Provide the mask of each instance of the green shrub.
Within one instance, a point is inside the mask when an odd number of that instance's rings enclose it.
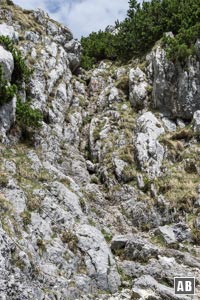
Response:
[[[26,64],[24,59],[23,59],[21,51],[20,51],[15,47],[13,43],[9,37],[1,36],[0,37],[0,43],[4,48],[12,53],[14,61],[14,69],[12,74],[11,83],[10,83],[6,80],[3,77],[3,69],[1,65],[0,66],[0,105],[1,105],[12,100],[13,96],[17,94],[17,91],[23,81],[28,82],[32,73],[32,71]]]
[[[18,84],[22,82],[23,81],[28,82],[32,73],[32,70],[27,66],[25,61],[20,50],[17,49],[14,45],[12,41],[9,37],[1,36],[0,37],[0,43],[4,48],[12,53],[14,61],[14,70],[12,74],[11,84]]]
[[[141,56],[145,54],[152,48],[156,41],[162,38],[165,32],[172,32],[175,36],[175,40],[169,37],[167,45],[170,49],[170,54],[181,60],[184,59],[191,54],[190,48],[199,36],[200,16],[200,9],[199,0],[192,0],[188,1],[182,0],[157,0],[145,1],[141,4],[138,4],[136,0],[131,0],[127,16],[124,22],[118,25],[119,29],[117,51],[119,58],[123,59]],[[122,39],[123,43],[120,42]]]
[[[109,59],[114,60],[116,57],[114,43],[114,37],[111,33],[107,32],[104,32],[100,30],[100,31],[96,33],[96,32],[91,33],[88,38],[82,37],[81,42],[83,50],[82,55],[82,59],[81,64],[83,68],[88,69],[92,68],[93,65],[102,60],[106,58]]]
[[[0,44],[6,48],[7,50],[11,52],[13,48],[13,43],[11,39],[7,36],[0,36]]]
[[[0,63],[0,105],[4,105],[3,104],[10,101],[14,96],[17,92],[17,86],[15,85],[11,85],[8,81],[3,78],[3,69]]]
[[[28,82],[30,78],[31,73],[32,75],[32,70],[28,68],[28,67],[25,62],[25,61],[22,56],[21,52],[15,49],[12,53],[14,60],[14,70],[12,74],[12,83],[19,82],[23,81]]]
[[[169,37],[164,37],[163,40],[163,44],[166,48],[167,52],[167,57],[173,61],[178,60],[184,62],[188,57],[188,56],[196,54],[196,51],[194,45],[197,39],[200,35],[200,23],[199,23],[194,26],[193,26],[188,29],[181,29],[179,33],[173,38]]]
[[[21,127],[27,127],[38,128],[41,126],[42,116],[41,112],[37,109],[35,109],[31,108],[30,103],[28,102],[23,103],[20,99],[17,100],[16,111],[16,117],[17,121]]]
[[[14,70],[12,74],[11,83],[3,78],[3,69],[0,64],[0,105],[10,101],[17,93],[18,89],[23,81],[28,82],[33,71],[27,66],[22,54],[14,45],[10,38],[4,36],[0,36],[0,43],[4,48],[12,53],[14,61]],[[17,96],[16,113],[16,119],[21,128],[26,130],[28,128],[37,128],[41,126],[42,116],[41,112],[37,109],[33,109],[30,105],[30,102],[28,101],[24,103]]]

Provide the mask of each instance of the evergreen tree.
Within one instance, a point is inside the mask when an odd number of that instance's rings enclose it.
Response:
[[[118,34],[114,35],[110,33],[101,31],[97,33],[93,33],[86,38],[82,38],[83,54],[82,59],[83,67],[90,68],[93,66],[92,65],[105,58],[114,60],[127,61],[133,58],[137,58],[143,56],[152,48],[156,41],[163,39],[163,46],[166,47],[169,58],[175,60],[173,59],[185,60],[189,55],[194,54],[194,43],[200,36],[200,0],[157,0],[145,1],[141,4],[134,0],[130,0],[127,16],[123,22],[116,22],[116,27],[118,30]],[[174,38],[164,37],[164,33],[171,32],[174,34]]]

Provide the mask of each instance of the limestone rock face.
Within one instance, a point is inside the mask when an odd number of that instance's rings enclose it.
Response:
[[[3,24],[0,24],[0,35],[3,36],[8,37],[15,42],[17,42],[19,38],[18,32],[16,31],[15,30],[13,26],[10,26],[5,23],[1,23]]]
[[[147,112],[138,118],[136,126],[136,131],[137,133],[135,143],[136,151],[136,155],[140,168],[148,173],[150,177],[154,177],[160,175],[160,169],[164,155],[164,149],[162,145],[157,140],[160,135],[164,133],[164,129],[161,124],[155,116],[151,112]]]
[[[80,55],[81,47],[80,43],[76,40],[73,39],[71,40],[65,44],[64,48],[68,53],[68,57],[70,65],[70,69],[73,71],[74,71],[79,67],[80,63]]]
[[[130,96],[129,94],[130,101],[134,107],[138,108],[142,108],[145,107],[147,101],[148,87],[149,85],[147,81],[146,75],[138,66],[136,69],[132,69],[130,70],[129,79],[129,90]]]
[[[6,133],[11,127],[14,123],[16,118],[15,114],[16,108],[16,97],[12,97],[14,98],[8,103],[3,104],[0,108],[0,130],[1,140],[5,142],[7,141]],[[8,85],[10,84],[11,78],[14,68],[14,60],[12,55],[9,51],[5,50],[3,46],[0,46],[0,65],[2,69],[2,79],[6,81],[7,81]],[[3,29],[5,34],[7,28],[8,27],[4,26],[5,28],[0,27],[0,30]],[[6,25],[4,24],[3,24],[1,25]]]
[[[150,258],[155,257],[158,255],[158,248],[144,239],[136,235],[132,235],[134,236],[117,236],[113,238],[111,248],[114,252],[120,249],[124,249],[124,256],[125,256],[127,260],[135,260],[143,262],[147,262]]]
[[[185,119],[191,119],[195,111],[200,108],[199,99],[200,85],[199,64],[198,60],[195,58],[188,59],[185,65],[183,66],[179,63],[175,64],[167,59],[165,50],[158,46],[151,54],[151,61],[153,69],[153,94],[152,92],[154,106],[166,115],[175,118],[179,117]]]
[[[97,282],[100,289],[104,290],[108,290],[112,292],[116,292],[120,284],[120,278],[117,272],[116,265],[113,256],[104,239],[101,233],[95,228],[88,225],[83,225],[78,227],[76,232],[78,236],[79,242],[79,248],[86,253],[85,257],[85,261],[89,276],[93,277]]]
[[[181,242],[185,240],[191,240],[191,236],[190,229],[184,224],[183,224],[179,223],[181,224],[177,224],[174,226],[169,226],[167,225],[163,226],[159,226],[158,231],[158,232],[163,238],[167,245],[174,244],[178,242]]]
[[[16,97],[13,97],[13,98],[10,102],[6,103],[1,106],[0,107],[0,133],[2,141],[6,142],[7,140],[6,134],[7,132],[11,127],[14,123],[16,119]]]
[[[3,69],[3,77],[4,79],[9,81],[11,80],[11,76],[14,69],[14,62],[12,54],[8,51],[3,48],[3,46],[0,46],[0,63]]]

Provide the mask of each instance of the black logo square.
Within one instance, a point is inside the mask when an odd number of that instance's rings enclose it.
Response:
[[[174,288],[175,294],[184,295],[194,295],[195,293],[195,278],[193,277],[175,277],[174,280]]]

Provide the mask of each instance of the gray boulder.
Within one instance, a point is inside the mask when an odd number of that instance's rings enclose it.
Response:
[[[85,255],[84,258],[88,273],[90,277],[95,279],[99,289],[113,292],[117,291],[120,284],[120,279],[119,275],[117,271],[116,264],[112,254],[101,233],[101,232],[94,227],[84,224],[86,225],[81,225],[77,227],[76,233],[78,238],[78,246]]]
[[[144,107],[146,103],[148,91],[148,87],[149,85],[147,82],[146,74],[138,67],[135,69],[131,69],[129,75],[129,97],[130,101],[134,107],[139,108]]]
[[[159,136],[165,132],[164,129],[158,119],[154,115],[154,114],[150,112],[146,112],[138,118],[136,125],[136,138],[135,142],[136,158],[138,162],[140,169],[148,174],[150,178],[153,178],[160,175],[161,171],[160,170],[164,156],[164,149],[162,145],[158,141]]]
[[[160,226],[158,230],[158,234],[160,234],[164,240],[167,245],[171,245],[176,243],[177,241],[175,234],[173,230],[172,226],[164,225],[166,226]]]
[[[157,257],[158,253],[158,248],[152,244],[147,240],[139,237],[140,236],[134,236],[127,244],[125,251],[125,256],[129,259],[143,262],[147,262],[150,258],[155,257]]]
[[[170,245],[177,244],[180,242],[187,241],[191,242],[192,238],[191,237],[191,231],[187,225],[183,223],[177,223],[179,224],[171,225],[159,226],[158,231],[157,229],[157,234],[162,236],[162,237],[167,245]]]
[[[130,238],[131,237],[127,236],[120,235],[118,236],[114,236],[111,242],[111,249],[114,251],[121,249],[124,249]]]

